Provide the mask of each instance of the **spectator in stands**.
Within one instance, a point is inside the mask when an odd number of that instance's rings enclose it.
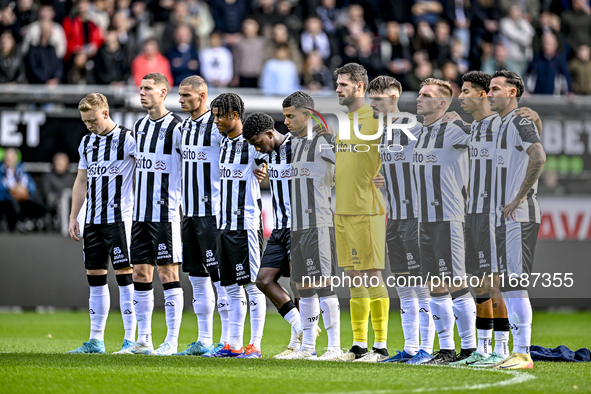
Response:
[[[0,83],[26,83],[26,78],[24,60],[19,44],[17,45],[11,31],[6,29],[0,36]]]
[[[102,30],[93,22],[89,18],[88,12],[90,7],[90,0],[79,0],[74,7],[72,14],[64,19],[63,24],[64,31],[67,39],[67,48],[64,61],[68,62],[72,60],[74,55],[80,53],[84,54],[88,58],[92,58],[96,53],[102,44],[104,39]]]
[[[160,49],[163,54],[168,54],[174,46],[174,40],[178,27],[182,25],[191,26],[192,18],[189,14],[188,3],[185,1],[177,1],[174,5],[173,10],[170,14],[170,20],[166,22],[162,36],[160,36],[158,40]],[[193,42],[194,32],[192,26],[189,30],[192,42]]]
[[[324,63],[322,58],[318,52],[314,51],[307,55],[304,69],[303,82],[306,88],[310,90],[332,90],[334,86],[333,81],[333,75],[329,68]]]
[[[447,81],[451,84],[453,92],[453,96],[456,97],[461,93],[460,81],[461,81],[459,72],[456,64],[450,60],[445,61],[441,68],[441,79]]]
[[[211,0],[209,4],[211,8],[211,12],[215,25],[215,29],[220,31],[225,34],[232,35],[237,35],[240,31],[242,25],[249,11],[250,4],[249,0]],[[226,37],[227,39],[231,37]]]
[[[266,47],[265,60],[269,60],[274,57],[276,48],[280,45],[288,45],[290,54],[290,60],[292,60],[296,66],[298,74],[299,76],[303,71],[303,57],[298,42],[289,36],[289,31],[285,25],[281,23],[279,23],[273,26],[271,39]]]
[[[430,59],[436,63],[437,67],[442,67],[443,63],[450,58],[451,54],[451,33],[449,24],[445,20],[441,19],[435,25],[434,34],[435,32],[435,39],[433,43],[429,46],[428,50]]]
[[[509,8],[509,15],[500,20],[500,37],[507,50],[507,58],[518,65],[520,71],[515,71],[520,75],[522,75],[533,56],[532,45],[532,40],[535,34],[534,29],[530,22],[523,17],[520,5],[514,5]]]
[[[276,49],[274,58],[265,63],[261,76],[261,88],[266,95],[288,95],[299,89],[299,79],[294,62],[290,60],[289,47],[285,44],[279,44]]]
[[[337,20],[340,14],[339,10],[336,6],[336,0],[321,0],[321,4],[316,7],[316,13],[321,21],[323,26],[323,30],[330,36],[336,35],[337,29]]]
[[[95,75],[96,83],[100,84],[119,85],[125,85],[131,74],[131,70],[129,61],[126,52],[121,46],[117,30],[112,29],[107,31],[104,44],[99,50],[95,59]]]
[[[387,69],[389,74],[398,80],[401,81],[410,70],[411,66],[411,50],[408,39],[405,39],[403,44],[400,38],[401,28],[398,22],[392,21],[386,23],[386,36],[381,40],[380,47],[382,62]]]
[[[278,0],[277,5],[278,23],[281,23],[287,26],[291,36],[296,36],[302,31],[303,27],[302,19],[296,14],[294,9],[294,4],[289,0]]]
[[[21,41],[20,29],[20,25],[14,13],[10,2],[0,2],[0,34],[5,31],[8,30],[12,32],[17,41]]]
[[[17,221],[20,221],[19,229],[23,231],[35,228],[32,222],[30,227],[26,227],[22,224],[25,220],[38,219],[44,216],[45,212],[44,208],[39,204],[32,200],[36,190],[35,184],[32,178],[24,169],[23,165],[18,163],[17,154],[16,150],[12,148],[5,149],[3,162],[0,165],[0,217],[5,216],[7,220],[10,231],[14,231],[17,226]]]
[[[271,31],[274,24],[280,23],[281,17],[278,13],[276,7],[276,0],[259,0],[253,2],[253,8],[252,17],[256,20],[260,27],[261,33],[264,37],[271,37]]]
[[[472,9],[470,0],[446,0],[444,3],[444,14],[445,18],[452,26],[453,36],[462,43],[464,50],[462,57],[467,57],[469,53],[470,43],[470,27],[472,15]]]
[[[489,58],[482,62],[481,66],[481,70],[488,74],[492,75],[495,71],[500,70],[505,70],[517,72],[519,65],[513,62],[507,58],[507,51],[504,45],[500,42],[494,46],[494,53],[492,58]]]
[[[164,24],[170,20],[173,10],[175,6],[175,0],[156,0],[154,1],[146,1],[147,5],[152,17],[152,27],[154,30],[154,35],[159,38],[163,32]]]
[[[572,87],[570,75],[565,57],[557,52],[557,44],[556,37],[552,34],[545,34],[542,39],[542,45],[543,49],[542,53],[535,55],[527,71],[529,77],[535,81],[532,93],[536,94],[559,95],[563,93],[572,94]]]
[[[148,39],[143,46],[143,52],[134,59],[132,63],[132,74],[135,84],[139,87],[144,76],[150,73],[162,73],[168,80],[171,85],[173,81],[169,60],[159,52],[158,42],[154,39]]]
[[[581,45],[591,45],[591,9],[587,1],[588,0],[572,0],[572,8],[563,12],[561,16],[562,24],[562,29],[571,51],[573,51]]]
[[[349,53],[349,57],[356,50],[357,40],[362,33],[367,32],[371,32],[370,28],[367,24],[364,17],[364,11],[362,6],[357,4],[352,4],[347,8],[346,15],[342,22],[338,32],[339,45],[338,46],[341,52],[341,57],[348,53]]]
[[[124,10],[118,10],[113,16],[110,29],[111,29],[115,32],[121,49],[125,55],[126,60],[128,64],[139,54],[140,47],[139,44],[139,39],[135,30],[131,30],[131,21]]]
[[[558,52],[565,54],[564,39],[561,30],[561,23],[560,19],[557,15],[544,10],[540,15],[539,20],[534,21],[533,25],[535,30],[535,34],[532,42],[533,52],[538,53],[542,51],[542,36],[547,33],[555,34],[558,44]]]
[[[572,82],[574,93],[581,95],[591,95],[591,48],[587,45],[580,45],[576,52],[576,57],[569,62],[569,70],[572,78]]]
[[[233,76],[233,57],[231,51],[222,45],[223,43],[223,38],[220,32],[214,31],[210,36],[210,44],[209,48],[203,49],[200,54],[201,71],[201,75],[206,81],[209,86],[220,88],[229,86]]]
[[[517,3],[520,7],[524,18],[531,23],[535,20],[537,20],[540,14],[541,6],[542,1],[538,0],[521,0],[517,1],[513,0],[500,0],[500,4],[501,10],[504,14],[509,14],[511,7]]]
[[[441,1],[435,0],[415,0],[412,6],[411,11],[413,16],[413,20],[416,25],[419,22],[424,21],[428,23],[432,26],[438,21],[443,12],[443,5]]]
[[[500,15],[499,6],[499,0],[474,0],[471,5],[473,17],[471,21],[470,30],[471,40],[470,51],[470,55],[469,59],[473,68],[480,68],[480,59],[482,55],[481,46],[483,42],[493,42],[498,32]]]
[[[458,72],[462,75],[469,71],[470,66],[468,60],[465,56],[465,51],[463,46],[463,42],[455,37],[452,41],[450,51],[450,60],[454,62],[457,66]]]
[[[414,52],[424,51],[429,51],[435,40],[435,35],[430,25],[425,21],[420,21],[417,25],[416,33],[411,40],[412,47]]]
[[[39,10],[39,20],[30,24],[23,29],[24,36],[23,47],[23,52],[26,53],[30,47],[39,45],[41,36],[41,24],[44,20],[50,22],[52,27],[52,32],[49,44],[55,48],[56,55],[59,59],[63,59],[66,53],[67,41],[65,33],[62,25],[54,21],[55,17],[55,13],[54,8],[50,5],[42,5]]]
[[[174,35],[174,46],[169,52],[167,57],[170,62],[170,66],[174,81],[174,86],[179,86],[182,80],[191,75],[195,75],[200,74],[199,69],[199,55],[198,50],[193,43],[193,40],[191,28],[187,25],[179,25]]]
[[[47,211],[51,216],[54,229],[59,229],[60,224],[58,215],[60,202],[63,192],[68,189],[72,189],[76,177],[75,174],[69,172],[69,158],[65,153],[59,152],[53,156],[52,164],[52,171],[46,174],[41,178],[40,185],[40,190],[43,202]]]
[[[94,0],[89,10],[88,15],[89,20],[93,21],[103,32],[109,28],[110,22],[110,18],[109,13],[107,9],[109,5],[106,0]]]
[[[259,36],[259,25],[253,18],[246,18],[242,24],[243,34],[243,38],[233,48],[234,70],[234,78],[233,85],[237,85],[241,87],[256,88],[259,86],[259,78],[263,69],[265,48],[267,41],[265,38]]]
[[[309,17],[306,21],[304,30],[301,35],[301,47],[304,54],[306,55],[313,51],[319,52],[319,53],[325,61],[331,56],[331,45],[328,36],[322,29],[322,23],[320,19],[316,17]]]
[[[16,19],[21,29],[36,21],[38,17],[38,10],[39,6],[32,0],[17,0],[16,5],[14,12]]]
[[[215,25],[208,4],[202,0],[189,0],[187,1],[190,20],[189,24],[194,31],[198,47],[206,46],[209,40],[209,36],[214,29]]]
[[[404,84],[406,86],[405,90],[408,90],[417,92],[420,90],[422,82],[426,79],[432,77],[433,73],[433,67],[430,61],[424,60],[414,66],[413,72],[409,74],[405,77]]]
[[[28,82],[32,84],[38,84],[57,85],[61,80],[63,76],[63,62],[57,56],[55,48],[50,44],[53,32],[53,22],[45,20],[41,21],[40,30],[41,34],[39,44],[30,47],[25,58],[26,70]]]
[[[146,40],[150,38],[152,34],[150,28],[150,15],[145,2],[140,0],[132,2],[131,7],[131,14],[129,17],[130,24],[129,29],[130,34],[135,37],[136,46],[133,48],[134,52],[130,53],[132,56],[132,60],[139,53],[139,49]],[[115,26],[121,35],[122,29],[116,26]],[[126,11],[123,7],[121,10]]]
[[[379,51],[379,47],[375,46],[373,40],[373,36],[370,32],[365,32],[358,37],[355,51],[351,54],[347,54],[343,61],[345,63],[354,62],[362,65],[367,71],[369,81],[385,72],[385,67],[382,61]]]

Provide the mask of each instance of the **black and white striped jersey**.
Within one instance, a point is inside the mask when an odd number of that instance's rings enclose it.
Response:
[[[268,161],[268,155],[258,152],[241,134],[233,139],[225,137],[222,142],[220,150],[220,213],[217,228],[231,230],[257,230],[261,228],[261,214],[262,204],[259,184],[253,172],[262,163]]]
[[[291,179],[292,145],[292,140],[291,135],[289,132],[277,151],[273,151],[270,155],[268,172],[270,185],[271,189],[274,221],[274,229],[289,229],[291,226],[291,212],[290,201]]]
[[[135,166],[135,142],[132,131],[122,126],[117,126],[105,136],[89,133],[82,139],[79,149],[80,159],[78,169],[87,171],[88,180],[87,185],[87,203],[85,224],[110,224],[131,219],[133,206],[133,178]]]
[[[468,147],[470,136],[470,125],[460,121],[442,123],[440,119],[428,126],[423,126],[421,134],[415,146],[413,157],[415,179],[418,189],[418,205],[419,221],[424,222],[455,221],[465,222],[468,177],[469,173],[469,160]]]
[[[151,120],[148,115],[136,122],[134,128],[136,144],[135,206],[133,220],[143,222],[169,222],[180,221],[181,187],[182,178],[181,169],[182,162],[181,147],[181,117],[170,112],[158,120]]]
[[[382,135],[380,150],[380,154],[383,166],[383,172],[385,180],[385,185],[386,197],[388,205],[388,217],[392,220],[401,220],[415,218],[417,217],[417,190],[413,174],[413,153],[415,145],[417,141],[411,139],[400,129],[394,129],[392,132],[392,140],[388,140],[387,129],[387,125],[384,125],[384,131]],[[422,126],[418,124],[409,130],[418,139],[421,133]],[[408,118],[397,118],[393,124],[404,124],[408,123]]]
[[[529,157],[526,151],[533,144],[540,141],[535,123],[526,118],[514,115],[517,109],[504,116],[497,136],[496,163],[497,176],[496,181],[496,209],[497,227],[506,223],[503,213],[504,205],[513,201],[520,189],[526,175]],[[532,188],[527,194],[527,199],[517,207],[514,213],[517,222],[531,222],[540,223],[541,215],[539,204],[537,199],[538,181],[536,181]]]
[[[298,231],[312,228],[333,227],[333,211],[331,205],[331,195],[334,184],[335,156],[334,145],[331,134],[319,135],[314,132],[312,140],[308,140],[307,136],[303,137],[293,137],[292,144],[293,159],[291,166],[292,185],[291,194],[291,228]]]
[[[494,207],[495,203],[494,188],[496,175],[495,160],[496,142],[501,120],[497,113],[488,116],[478,121],[474,121],[471,126],[471,135],[469,152],[470,154],[470,169],[468,203],[468,214],[495,213]]]
[[[183,184],[182,189],[183,193],[183,212],[186,217],[201,217],[218,215],[220,209],[219,204],[219,181],[220,177],[219,164],[220,145],[223,138],[214,122],[214,116],[209,111],[193,121],[190,117],[184,120],[181,127],[182,135],[182,149],[183,163],[182,168]]]

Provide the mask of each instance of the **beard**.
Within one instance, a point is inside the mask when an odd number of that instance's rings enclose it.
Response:
[[[357,97],[339,97],[339,104],[343,106],[349,106],[353,104],[355,102],[356,98]]]

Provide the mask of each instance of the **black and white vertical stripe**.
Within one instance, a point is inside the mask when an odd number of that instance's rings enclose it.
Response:
[[[388,141],[387,128],[384,124],[384,130],[381,141],[380,154],[383,166],[383,170],[385,181],[386,198],[388,202],[388,217],[392,220],[399,220],[417,218],[417,193],[416,186],[413,175],[413,151],[417,141],[409,138],[408,135],[399,128],[392,130],[392,139]],[[409,130],[417,139],[421,133],[421,125],[417,125]],[[408,124],[408,118],[397,118],[394,123],[397,124]]]
[[[287,229],[291,228],[291,211],[290,204],[291,182],[292,143],[290,133],[288,133],[285,139],[279,147],[278,151],[274,151],[270,154],[268,171],[272,197],[274,224],[274,229]]]
[[[218,228],[230,230],[257,230],[262,227],[261,212],[262,204],[259,184],[253,172],[264,161],[268,161],[267,155],[262,154],[255,149],[241,134],[233,139],[224,138],[221,144],[220,153],[220,198],[221,202]]]
[[[85,224],[110,224],[131,219],[133,204],[133,177],[135,166],[135,143],[132,131],[122,126],[117,126],[105,136],[90,133],[83,138],[79,147],[80,162],[78,168],[87,171],[88,180],[87,185],[87,203]]]
[[[182,168],[183,184],[182,190],[183,214],[188,217],[195,217],[214,216],[218,214],[220,209],[219,178],[219,161],[220,145],[223,138],[214,122],[214,115],[209,111],[193,121],[190,117],[183,121],[181,126],[182,136],[182,148],[183,164]]]
[[[415,146],[413,155],[414,173],[418,189],[418,210],[420,222],[453,221],[464,222],[466,213],[467,188],[469,172],[469,161],[468,146],[470,135],[469,125],[459,121],[451,123],[442,123],[440,119],[428,126],[423,126],[421,134]]]
[[[315,228],[330,227],[334,226],[331,202],[332,187],[334,184],[335,158],[334,144],[330,135],[319,135],[315,134],[311,140],[306,137],[293,137],[292,144],[292,154],[291,175],[292,179],[291,194],[291,221],[292,229],[297,231]]]
[[[182,177],[181,170],[181,118],[170,112],[158,120],[151,120],[148,115],[136,122],[134,126],[136,146],[135,206],[133,220],[144,222],[171,222],[180,220],[181,188]]]

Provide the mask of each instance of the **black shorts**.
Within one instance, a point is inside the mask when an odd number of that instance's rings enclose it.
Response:
[[[397,274],[408,272],[412,275],[418,275],[421,273],[419,239],[418,224],[418,219],[406,219],[404,220],[388,220],[386,234],[386,242],[389,261],[392,273]]]
[[[204,277],[211,276],[214,282],[219,281],[219,267],[216,254],[217,240],[217,220],[215,216],[208,216],[204,217],[184,217],[182,227],[182,241],[183,263],[182,268],[183,272],[190,272],[193,276]]]
[[[260,268],[261,254],[263,239],[262,230],[218,230],[217,246],[221,283],[222,286],[228,286],[233,284],[244,285],[256,281],[256,277]]]
[[[274,228],[268,240],[262,257],[261,268],[277,268],[281,270],[281,275],[285,277],[290,277],[291,274],[290,269],[290,253],[291,249],[290,234],[290,229],[283,229],[275,230]]]
[[[304,278],[317,279],[334,275],[336,271],[336,246],[335,231],[333,227],[323,227],[321,228],[314,228],[298,231],[292,231],[292,244],[291,254],[292,276],[293,281],[297,283],[304,283]]]
[[[108,269],[109,257],[115,270],[131,267],[129,255],[129,233],[131,225],[129,221],[110,224],[85,224],[83,236],[83,251],[85,268],[88,270],[93,270]]]
[[[471,214],[467,215],[465,236],[466,242],[466,271],[468,275],[477,276],[481,278],[494,272],[498,272],[498,266],[495,236],[495,214],[484,213],[482,214]]]
[[[180,233],[180,222],[142,222],[134,221],[132,226],[131,245],[131,260],[133,265],[140,264],[147,264],[160,266],[175,263],[182,263],[182,245]]]
[[[443,221],[441,222],[420,223],[420,251],[423,279],[427,279],[434,276],[450,276],[454,278],[458,277],[465,278],[465,254],[464,223],[457,221]]]
[[[512,287],[509,286],[509,278],[519,276],[523,274],[531,275],[533,266],[535,249],[537,243],[537,239],[540,223],[520,222],[511,221],[496,228],[497,253],[499,264],[499,275],[506,277],[501,282],[502,286],[501,291],[522,290],[522,286]]]

